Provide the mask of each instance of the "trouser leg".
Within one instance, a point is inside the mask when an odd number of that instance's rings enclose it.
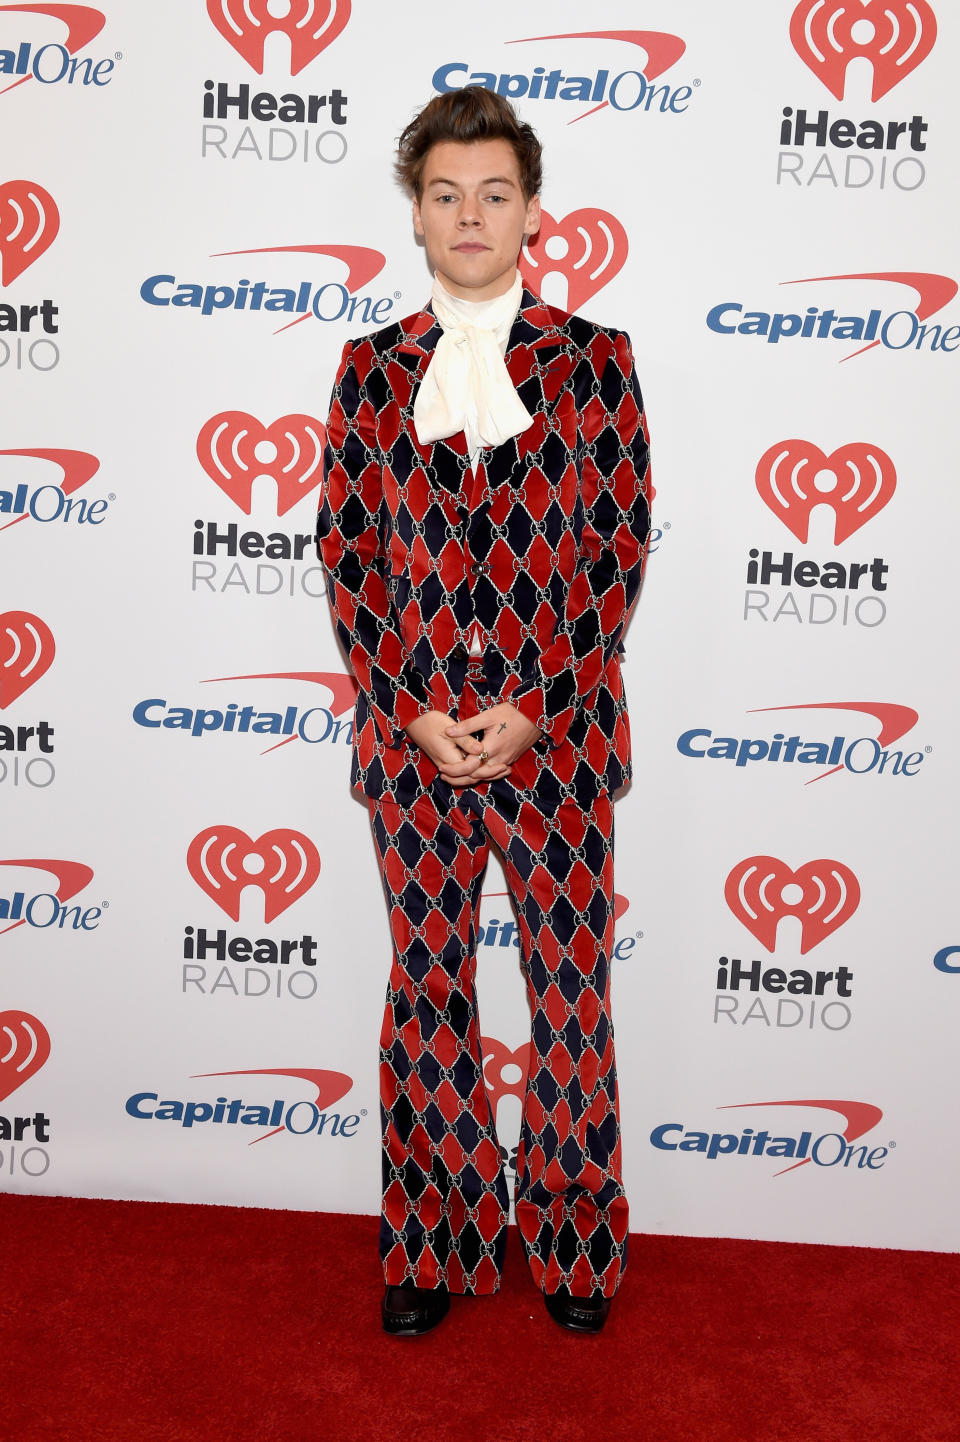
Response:
[[[494,785],[482,816],[488,831],[503,853],[505,876],[516,901],[532,1017],[532,1045],[517,1164],[516,1217],[534,1280],[547,1293],[566,1285],[574,1295],[614,1294],[626,1263],[628,1212],[622,1181],[619,1119],[609,985],[609,961],[613,938],[613,807],[609,796],[599,797],[588,810],[565,802],[554,817],[544,817],[531,802],[521,800],[510,787]]]
[[[383,1125],[383,1207],[380,1232],[380,1250],[388,1286],[408,1280],[424,1289],[444,1284],[453,1292],[484,1294],[499,1289],[509,1197],[483,1076],[475,990],[475,935],[481,885],[488,855],[487,839],[477,818],[455,806],[445,814],[429,793],[405,809],[391,802],[370,802],[373,831],[387,897],[393,943],[393,958],[381,1039],[381,1105]]]

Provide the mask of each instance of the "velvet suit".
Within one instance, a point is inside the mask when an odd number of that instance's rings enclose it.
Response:
[[[534,423],[518,437],[482,452],[471,470],[463,433],[422,446],[413,427],[413,400],[441,331],[430,309],[346,346],[332,394],[318,535],[337,629],[359,683],[351,781],[368,798],[395,948],[380,1050],[384,1129],[384,1209],[380,1241],[387,1281],[486,1293],[498,1287],[508,1202],[486,1089],[473,983],[477,908],[489,840],[497,846],[516,905],[533,1020],[530,1068],[517,1166],[517,1217],[534,1277],[548,1292],[566,1284],[577,1295],[616,1290],[625,1258],[627,1215],[622,1185],[608,967],[612,935],[612,795],[631,775],[629,730],[620,672],[621,636],[639,589],[648,526],[646,430],[627,337],[546,306],[526,289],[504,355],[507,370]],[[541,738],[514,762],[509,778],[457,791],[441,780],[431,759],[407,738],[403,727],[431,709],[462,718],[506,700],[540,728]],[[471,662],[467,648],[475,621],[481,632],[483,659]]]

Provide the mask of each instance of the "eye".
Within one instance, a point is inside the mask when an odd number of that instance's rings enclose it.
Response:
[[[491,194],[486,197],[488,201],[498,204],[503,204],[507,203],[507,197],[500,194]]]

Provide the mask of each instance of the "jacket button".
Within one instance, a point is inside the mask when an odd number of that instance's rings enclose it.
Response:
[[[453,650],[452,655],[454,659],[460,661],[468,659],[468,653],[466,647],[459,643]]]

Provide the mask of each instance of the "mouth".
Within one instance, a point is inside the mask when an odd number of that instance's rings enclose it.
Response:
[[[452,248],[461,253],[478,253],[488,250],[487,246],[478,242],[463,242]]]

